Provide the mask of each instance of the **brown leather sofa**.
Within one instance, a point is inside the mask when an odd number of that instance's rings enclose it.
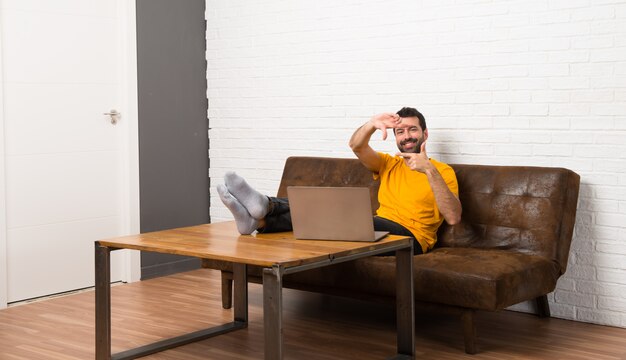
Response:
[[[575,172],[560,168],[507,166],[453,165],[459,184],[459,195],[463,207],[462,222],[452,227],[444,222],[439,231],[437,247],[426,254],[414,256],[414,279],[415,299],[422,306],[428,303],[442,305],[460,311],[463,321],[466,353],[476,353],[474,315],[475,310],[496,311],[527,300],[536,301],[539,317],[551,316],[546,295],[555,289],[557,279],[565,272],[574,226],[580,178]],[[284,287],[373,300],[395,299],[395,257],[368,258],[286,276],[284,280]],[[277,196],[285,197],[287,186],[298,185],[323,186],[368,186],[372,196],[372,208],[376,210],[378,185],[367,170],[355,159],[300,157],[290,157],[286,162]],[[230,308],[232,299],[232,276],[230,263],[217,261],[204,261],[204,267],[222,270],[222,296],[224,308]],[[249,281],[261,282],[261,268],[249,267]]]

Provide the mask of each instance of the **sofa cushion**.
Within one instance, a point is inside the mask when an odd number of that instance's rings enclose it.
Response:
[[[538,256],[500,250],[457,248],[441,248],[427,254],[414,257],[414,283],[416,300],[484,310],[498,310],[523,301],[541,296],[554,290],[559,273],[558,264]],[[353,292],[378,296],[395,297],[395,257],[373,257],[290,275],[285,277],[285,284],[291,287],[333,293],[341,295]]]
[[[498,310],[523,301],[541,296],[554,290],[559,274],[559,264],[543,257],[511,251],[467,248],[440,248],[424,256],[414,257],[416,298],[426,301],[441,302],[451,305],[487,310]]]
[[[559,274],[559,264],[539,256],[526,254],[513,251],[469,248],[438,248],[427,254],[413,256],[415,300],[483,310],[499,310],[520,302],[538,297],[554,290]],[[377,256],[288,275],[284,278],[285,286],[340,295],[357,294],[374,297],[395,297],[395,256]],[[250,266],[247,273],[258,279],[262,274],[260,267]],[[233,265],[221,262],[206,266],[231,271]]]

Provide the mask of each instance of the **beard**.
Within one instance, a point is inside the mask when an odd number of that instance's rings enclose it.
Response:
[[[423,140],[414,138],[410,138],[404,140],[398,144],[398,148],[400,152],[407,153],[420,153]],[[410,148],[406,148],[404,147],[408,144],[414,144],[414,146]]]

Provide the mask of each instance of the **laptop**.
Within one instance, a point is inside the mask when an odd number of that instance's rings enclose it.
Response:
[[[375,232],[374,228],[369,188],[363,187],[326,187],[304,186],[289,186],[287,189],[294,235],[296,239],[355,241],[373,242],[379,240],[388,234],[388,232]]]

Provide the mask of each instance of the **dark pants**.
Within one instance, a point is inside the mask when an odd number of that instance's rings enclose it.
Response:
[[[288,199],[286,198],[268,197],[270,201],[270,208],[268,213],[265,218],[265,226],[256,230],[260,233],[267,233],[292,231],[292,224]],[[378,216],[373,217],[375,231],[387,231],[391,234],[412,237],[414,244],[414,254],[423,254],[422,247],[410,231],[403,226],[395,222]],[[380,256],[396,255],[394,253],[385,253]]]

